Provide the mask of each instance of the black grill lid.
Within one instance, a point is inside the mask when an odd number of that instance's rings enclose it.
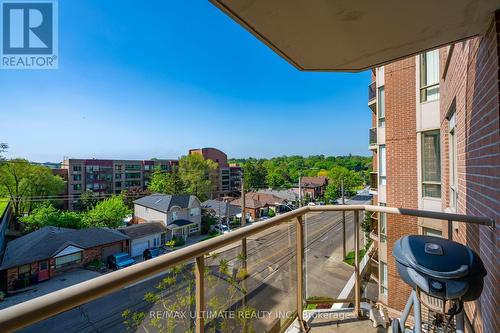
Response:
[[[473,254],[471,250],[462,244],[438,237],[418,235],[410,235],[402,238],[397,241],[393,250],[393,254],[397,261],[402,264],[423,273],[440,278],[459,278],[468,275],[473,263]]]

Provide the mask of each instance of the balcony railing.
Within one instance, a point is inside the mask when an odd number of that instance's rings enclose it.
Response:
[[[369,103],[375,100],[376,98],[376,84],[377,83],[373,82],[368,86],[368,101]]]
[[[369,129],[369,146],[371,147],[375,146],[376,148],[377,142],[377,128],[375,127]]]
[[[495,221],[488,218],[428,211],[367,205],[332,205],[328,206],[308,206],[277,216],[266,221],[253,224],[220,236],[197,243],[117,271],[77,284],[7,308],[0,311],[0,332],[7,332],[20,329],[77,307],[83,313],[85,308],[79,307],[86,303],[128,288],[149,277],[153,277],[186,262],[193,262],[193,269],[187,269],[186,274],[192,277],[192,282],[185,282],[195,293],[182,305],[188,307],[192,304],[195,315],[193,319],[195,332],[204,332],[207,325],[205,315],[207,308],[213,306],[213,302],[206,302],[207,293],[214,292],[208,284],[210,280],[206,278],[206,272],[216,251],[233,244],[241,245],[241,253],[238,257],[245,269],[245,273],[252,270],[252,255],[264,256],[274,253],[259,253],[263,237],[259,236],[254,246],[247,252],[247,239],[264,231],[271,231],[275,234],[269,238],[273,240],[282,236],[284,243],[288,237],[289,248],[284,249],[284,255],[290,257],[281,265],[288,267],[290,274],[290,292],[295,298],[289,305],[299,324],[303,329],[307,324],[304,320],[305,293],[304,274],[310,270],[316,270],[321,277],[325,268],[318,264],[305,266],[305,240],[308,236],[305,230],[309,225],[307,215],[316,216],[320,212],[352,212],[351,223],[345,225],[354,232],[354,274],[355,280],[353,298],[331,299],[331,303],[354,303],[354,316],[359,316],[361,297],[360,260],[360,215],[364,212],[383,212],[389,214],[424,217],[448,221],[448,236],[452,238],[452,226],[454,221],[495,227]],[[185,289],[177,284],[183,283],[182,279],[164,280],[159,284],[173,283],[167,291],[174,294],[183,293]],[[294,228],[281,233],[277,227],[286,223]],[[334,227],[341,225],[327,221],[326,227],[339,234]],[[321,242],[325,231],[322,227],[317,233],[317,243]],[[245,294],[242,300],[244,305],[247,295],[247,288],[235,289]],[[269,301],[276,303],[276,299],[266,294]],[[257,289],[262,288],[263,281],[257,281]],[[223,287],[215,292],[228,292]],[[129,297],[131,292],[126,292],[122,297]],[[219,274],[223,268],[219,268],[215,273]],[[159,296],[148,296],[154,300]],[[227,262],[224,270],[228,270]],[[246,274],[240,278],[245,280]],[[106,310],[104,305],[100,311]],[[65,314],[65,320],[70,318]]]

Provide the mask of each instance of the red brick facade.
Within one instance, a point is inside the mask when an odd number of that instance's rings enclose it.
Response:
[[[492,217],[498,224],[500,215],[500,166],[499,101],[499,38],[500,16],[497,12],[496,19],[491,24],[485,36],[455,44],[452,50],[441,49],[441,96],[440,100],[442,144],[442,194],[443,210],[451,206],[449,184],[449,146],[448,138],[450,110],[455,109],[456,129],[458,181],[458,193],[457,212],[463,214]],[[493,231],[489,228],[460,224],[453,238],[473,248],[480,256],[488,271],[482,296],[478,301],[466,304],[467,313],[474,325],[476,332],[500,332],[498,313],[500,305],[500,267],[498,257],[498,240],[500,236],[500,230]]]
[[[385,66],[385,117],[386,175],[386,186],[387,192],[386,205],[393,207],[418,208],[417,147],[416,122],[416,98],[415,94],[416,84],[415,78],[416,72],[415,61],[413,57]],[[388,306],[397,309],[402,309],[408,298],[411,288],[399,278],[392,253],[393,243],[405,234],[418,234],[417,219],[413,217],[387,215],[387,226]]]

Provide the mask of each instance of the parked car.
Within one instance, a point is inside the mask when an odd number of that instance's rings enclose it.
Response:
[[[163,247],[155,247],[144,250],[143,255],[143,259],[146,260],[154,258],[167,252],[167,250],[166,248],[162,246]]]
[[[223,234],[229,233],[231,231],[229,227],[227,225],[219,224],[214,226],[214,230]]]
[[[108,267],[114,270],[116,270],[124,268],[132,265],[136,263],[136,262],[137,261],[130,257],[131,256],[127,253],[121,252],[122,253],[117,253],[112,255],[108,257]]]
[[[308,206],[316,206],[316,203],[312,202],[310,202],[309,201]]]

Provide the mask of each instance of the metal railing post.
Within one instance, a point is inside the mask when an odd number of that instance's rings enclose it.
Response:
[[[360,285],[359,252],[359,213],[358,209],[353,211],[354,217],[354,243],[355,259],[354,269],[355,275],[355,312],[358,317],[360,314],[360,291],[361,285]]]
[[[297,313],[299,324],[303,332],[307,331],[306,325],[303,317],[304,295],[304,278],[303,273],[304,251],[304,227],[303,220],[302,216],[298,216],[296,220],[296,254],[297,284],[296,288],[297,306]]]
[[[452,220],[448,220],[447,226],[448,232],[448,238],[449,240],[453,240],[453,222]]]
[[[206,309],[205,303],[204,276],[205,263],[204,262],[204,255],[196,257],[195,271],[196,294],[195,292],[196,312],[196,318],[195,325],[196,333],[204,333],[204,316]]]
[[[247,269],[247,238],[242,238],[241,243],[241,250],[242,264],[242,268],[244,271],[244,276],[243,281],[242,281],[245,287],[246,287],[246,277],[250,274]],[[245,289],[244,287],[245,291],[242,300],[244,307],[247,303],[247,295],[246,288]]]

